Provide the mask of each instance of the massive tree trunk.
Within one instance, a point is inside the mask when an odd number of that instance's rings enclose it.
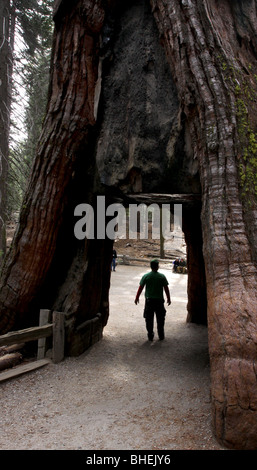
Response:
[[[256,448],[257,419],[256,362],[257,356],[256,343],[257,339],[256,256],[256,116],[256,55],[257,47],[256,1],[217,2],[213,0],[199,1],[152,1],[153,9],[171,65],[181,104],[187,119],[194,156],[199,161],[202,190],[202,223],[207,286],[209,345],[211,365],[212,395],[214,425],[218,438],[229,446],[241,448]]]
[[[79,305],[83,303],[82,294],[86,289],[83,278],[91,269],[99,279],[98,285],[101,293],[102,270],[105,265],[105,250],[100,247],[95,248],[93,242],[77,243],[73,233],[74,221],[74,209],[77,203],[89,200],[92,190],[92,182],[94,175],[94,162],[91,141],[95,123],[94,110],[94,96],[98,70],[99,32],[103,24],[104,12],[100,7],[95,6],[91,15],[92,4],[88,6],[81,3],[81,8],[66,7],[59,9],[63,14],[57,23],[55,34],[52,61],[52,72],[48,107],[43,130],[39,140],[37,154],[26,196],[23,202],[18,229],[9,254],[5,261],[2,272],[1,299],[1,332],[25,323],[38,322],[38,308],[49,305],[67,311],[79,311]],[[59,304],[57,299],[60,288],[71,265],[73,274],[69,290],[70,298],[66,290]],[[89,311],[93,303],[97,313],[100,301],[86,297],[84,310]],[[93,267],[88,267],[88,259],[95,253]],[[97,295],[88,287],[91,296]],[[80,270],[76,269],[76,263],[80,263]],[[63,304],[65,297],[69,306]],[[97,263],[100,256],[102,263]],[[80,289],[76,283],[81,283]]]
[[[112,244],[110,240],[77,241],[73,233],[75,205],[84,202],[95,203],[95,194],[104,188],[99,183],[103,174],[109,193],[112,184],[121,191],[155,190],[163,184],[167,167],[176,161],[178,174],[181,169],[175,155],[183,155],[188,169],[186,191],[198,192],[193,167],[198,166],[202,199],[202,234],[205,275],[201,280],[207,287],[209,344],[211,367],[211,387],[214,427],[217,438],[225,445],[236,448],[257,448],[257,411],[256,362],[257,358],[256,237],[256,119],[255,115],[257,83],[256,52],[256,1],[176,0],[151,0],[152,14],[156,22],[175,86],[170,83],[167,89],[167,103],[159,104],[167,75],[157,45],[150,43],[155,33],[147,13],[142,13],[142,23],[123,12],[125,8],[147,8],[148,1],[125,2],[119,10],[119,1],[78,0],[75,4],[59,0],[56,5],[51,81],[47,113],[29,186],[21,214],[19,227],[2,273],[0,299],[1,308],[0,329],[4,332],[25,323],[37,322],[39,308],[59,309],[70,315],[67,341],[69,354],[80,350],[89,319],[100,313],[99,330],[105,325],[108,318],[109,269]],[[148,56],[144,69],[147,84],[152,87],[160,70],[161,87],[146,89],[146,105],[144,110],[135,105],[137,115],[130,114],[137,97],[131,90],[123,122],[119,127],[118,112],[113,127],[107,126],[111,99],[124,98],[117,60],[126,60],[127,54],[117,51],[117,44],[125,45],[126,31],[122,30],[121,18],[127,18],[126,28],[146,22],[147,40],[143,46]],[[166,162],[161,161],[154,134],[147,140],[156,148],[153,153],[145,145],[141,127],[136,128],[135,119],[144,122],[149,136],[155,126],[161,127],[156,139],[166,143],[162,150]],[[138,145],[148,156],[140,163],[140,156],[135,149]],[[181,180],[177,188],[165,178],[165,188],[182,189]],[[197,229],[186,237],[196,245]],[[116,165],[115,179],[107,167],[108,162]],[[98,110],[102,82],[103,100],[99,119]],[[150,175],[153,167],[157,176],[145,182],[144,175]],[[112,143],[121,133],[120,144],[113,150]],[[128,67],[128,78],[137,64],[132,61]],[[124,148],[128,150],[128,163],[121,156]],[[105,47],[113,39],[113,49],[106,52]],[[155,96],[158,113],[154,113],[153,94]],[[168,102],[174,115],[169,120]],[[188,216],[185,226],[189,232],[190,220]],[[92,330],[89,345],[96,332]],[[143,169],[150,159],[146,173]],[[116,148],[119,160],[114,158]],[[147,119],[141,119],[145,111]],[[172,131],[172,139],[166,136]],[[111,151],[105,155],[107,146]]]

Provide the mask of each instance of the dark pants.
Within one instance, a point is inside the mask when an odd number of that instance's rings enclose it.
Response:
[[[160,340],[164,339],[164,329],[165,317],[166,311],[164,307],[164,300],[154,299],[146,299],[145,303],[144,314],[148,336],[149,340],[152,340],[154,336],[153,325],[154,327],[154,314],[156,314],[157,328],[158,335]]]

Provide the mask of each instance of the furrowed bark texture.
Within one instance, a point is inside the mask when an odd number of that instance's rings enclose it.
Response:
[[[239,2],[206,0],[201,2],[194,0],[170,1],[152,0],[151,4],[170,63],[180,99],[189,127],[194,156],[199,162],[202,191],[202,217],[204,252],[207,288],[209,344],[211,367],[213,416],[216,435],[227,446],[238,448],[257,448],[257,396],[256,371],[257,349],[256,247],[253,243],[252,234],[256,225],[255,205],[248,213],[247,223],[239,189],[238,157],[239,153],[239,126],[237,118],[237,97],[231,83],[234,71],[247,82],[254,91],[256,104],[256,83],[249,69],[256,73],[256,1]],[[249,117],[256,133],[256,124],[249,109]],[[243,80],[237,80],[234,86],[243,87]]]
[[[103,190],[102,184],[112,185],[121,192],[154,191],[162,187],[171,193],[179,192],[178,180],[183,182],[183,190],[197,192],[198,184],[196,174],[199,169],[202,198],[202,235],[197,246],[200,223],[187,214],[184,225],[194,272],[205,263],[205,273],[195,274],[201,279],[193,292],[199,292],[206,281],[207,291],[209,344],[211,367],[211,388],[214,430],[218,439],[230,448],[257,449],[257,397],[256,370],[257,348],[256,196],[253,192],[256,145],[256,100],[257,86],[256,49],[256,1],[178,0],[142,0],[133,2],[78,0],[72,4],[67,0],[58,0],[55,4],[55,35],[53,49],[51,82],[47,113],[32,174],[12,249],[6,258],[1,278],[0,303],[1,308],[0,329],[3,333],[38,314],[39,308],[55,309],[70,314],[67,338],[68,352],[77,353],[90,335],[97,339],[100,330],[98,312],[102,314],[101,325],[105,326],[108,316],[108,294],[110,273],[111,241],[101,240],[77,241],[73,233],[75,205],[82,202],[94,202],[97,188]],[[170,66],[172,91],[163,107],[163,85],[157,90],[158,74],[163,81],[168,73],[154,38],[155,31],[149,18],[149,3]],[[128,53],[130,62],[124,80],[120,79],[120,63]],[[118,31],[110,20],[111,15],[124,17],[125,27],[118,21]],[[103,58],[103,45],[110,42],[114,27],[114,45]],[[137,57],[133,47],[124,48],[127,40],[135,41],[140,52]],[[174,162],[186,181],[174,179]],[[189,299],[190,306],[197,305],[197,295]],[[181,154],[189,170],[185,172],[180,160]],[[132,73],[140,67],[140,81]],[[124,87],[124,81],[132,78],[132,86]],[[140,40],[147,24],[146,41]],[[199,224],[190,233],[190,223]],[[117,164],[115,178],[110,170]],[[143,95],[145,105],[137,104]],[[138,94],[137,82],[144,93]],[[126,90],[129,90],[129,102],[126,102]],[[114,117],[115,128],[108,122]],[[140,33],[134,35],[134,24]],[[116,115],[123,116],[121,125]],[[159,164],[163,152],[166,159]],[[173,180],[169,182],[167,176],[173,174]],[[175,114],[169,117],[169,108]],[[201,246],[203,240],[203,264]]]
[[[54,301],[58,296],[58,283],[63,281],[64,270],[71,261],[71,254],[76,258],[75,248],[69,243],[75,240],[73,233],[73,218],[74,205],[69,206],[69,199],[83,198],[89,190],[88,184],[90,161],[88,148],[90,140],[90,131],[95,124],[94,111],[94,95],[98,72],[97,52],[99,45],[99,35],[104,17],[104,10],[98,6],[98,2],[77,2],[77,9],[69,6],[62,9],[61,16],[57,10],[56,24],[52,60],[52,72],[47,112],[34,166],[21,213],[19,226],[10,252],[6,260],[2,271],[0,300],[1,306],[0,328],[2,333],[18,326],[25,321],[38,323],[38,307],[49,304],[53,291]],[[86,274],[88,261],[82,259],[81,278]],[[82,190],[80,196],[77,192],[78,177]],[[58,247],[65,248],[58,259]],[[69,216],[72,221],[65,225]],[[72,301],[81,302],[81,298]],[[76,169],[79,176],[75,177]],[[102,251],[103,263],[105,262]]]

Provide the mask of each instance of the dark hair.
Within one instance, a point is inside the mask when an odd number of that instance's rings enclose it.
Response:
[[[151,269],[156,270],[158,269],[159,265],[159,264],[158,260],[152,260],[150,263]]]

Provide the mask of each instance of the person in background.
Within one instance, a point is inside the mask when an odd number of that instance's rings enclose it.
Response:
[[[111,271],[115,271],[116,267],[116,265],[117,253],[115,249],[113,249],[113,256],[111,266]]]

